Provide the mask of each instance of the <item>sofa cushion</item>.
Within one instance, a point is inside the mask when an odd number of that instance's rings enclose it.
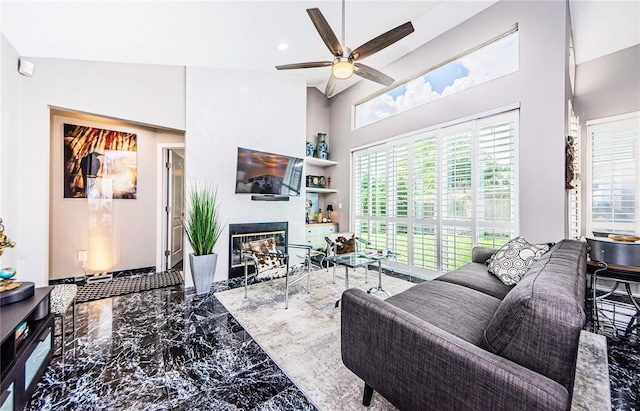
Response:
[[[387,298],[387,302],[435,326],[477,346],[484,346],[484,331],[500,303],[499,299],[469,288],[455,284],[442,281],[431,281],[416,285],[401,293]]]
[[[488,260],[496,253],[497,249],[479,246],[472,247],[472,262],[481,263],[488,266]]]
[[[495,276],[487,271],[487,266],[482,263],[470,263],[458,269],[447,273],[437,278],[435,281],[443,281],[464,286],[502,300],[505,296],[513,287],[506,285]]]
[[[545,244],[537,245],[531,244],[521,237],[518,237],[511,240],[497,251],[488,261],[488,271],[494,274],[506,285],[513,285],[517,284],[535,262],[549,250],[549,246]]]
[[[570,240],[563,240],[554,246],[550,251],[537,261],[525,276],[505,297],[496,311],[485,332],[486,345],[489,350],[546,376],[560,383],[570,391],[573,383],[576,356],[580,332],[585,322],[584,303],[586,283],[586,243]]]

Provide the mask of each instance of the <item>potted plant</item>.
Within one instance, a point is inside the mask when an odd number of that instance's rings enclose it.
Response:
[[[213,248],[220,236],[224,225],[221,221],[219,205],[217,195],[217,188],[210,185],[201,185],[193,184],[188,193],[188,202],[184,224],[187,239],[193,251],[189,255],[190,269],[197,295],[209,293],[212,285],[218,257],[217,253],[213,252]]]

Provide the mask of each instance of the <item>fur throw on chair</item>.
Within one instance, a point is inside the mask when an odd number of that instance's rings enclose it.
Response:
[[[343,254],[352,252],[356,252],[355,235],[354,233],[349,240],[343,236],[337,237],[335,241],[336,243],[336,254]]]

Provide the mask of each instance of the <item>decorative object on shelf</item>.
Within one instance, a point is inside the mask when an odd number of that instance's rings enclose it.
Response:
[[[331,212],[333,212],[334,211],[332,206],[333,205],[329,204],[326,209],[327,213],[327,217],[326,222],[331,222]]]
[[[319,203],[319,195],[316,193],[306,193],[306,201],[305,208],[310,220],[307,224],[310,222],[314,222],[316,218],[316,215],[318,211]]]
[[[15,247],[15,242],[12,242],[4,233],[4,226],[2,223],[3,221],[1,217],[0,220],[0,256],[2,255],[5,248],[11,248]]]
[[[12,282],[15,280],[11,277],[14,277],[16,273],[16,269],[9,267],[4,268],[0,269],[0,292],[2,292],[17,288],[21,286],[21,283],[17,282]],[[12,242],[9,237],[4,234],[4,227],[2,218],[0,218],[0,257],[3,253],[5,248],[15,248],[15,242]]]
[[[576,143],[575,138],[571,136],[567,136],[566,144],[565,159],[565,188],[569,190],[575,188],[576,179],[575,158]]]
[[[328,190],[331,186],[331,178],[330,176],[326,178],[326,183],[327,181],[326,188],[328,188]]]
[[[325,179],[324,178],[323,176],[319,176],[307,175],[306,180],[306,186],[312,188],[323,188],[323,183],[321,182]]]
[[[323,221],[323,216],[322,211],[320,208],[317,215],[317,221],[318,223],[322,223]]]
[[[318,133],[318,143],[316,149],[316,157],[322,159],[328,159],[328,146],[326,142],[325,141],[326,133]]]
[[[630,242],[636,242],[640,240],[640,236],[631,235],[627,235],[609,234],[608,237],[609,238],[615,241]]]
[[[218,255],[212,250],[220,236],[225,224],[221,222],[221,214],[217,196],[217,188],[209,185],[199,186],[194,184],[188,192],[189,203],[184,223],[186,236],[193,250],[189,255],[190,269],[197,295],[208,294],[211,288],[216,268]]]
[[[5,279],[9,279],[15,275],[16,271],[16,270],[10,267],[7,267],[0,269],[0,279],[7,280]]]
[[[13,278],[8,278],[10,279],[0,279],[0,293],[1,293],[15,289],[20,287],[23,284],[20,282],[15,282]]]
[[[314,154],[315,148],[314,144],[310,141],[306,141],[306,156],[308,156],[312,157]]]

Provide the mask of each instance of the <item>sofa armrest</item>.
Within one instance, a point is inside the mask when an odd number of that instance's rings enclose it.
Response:
[[[485,264],[488,259],[498,250],[494,249],[485,247],[477,246],[472,248],[472,262]]]
[[[452,410],[475,409],[508,410],[518,409],[535,410],[567,410],[570,401],[569,394],[563,386],[548,378],[473,345],[359,289],[349,289],[342,294],[341,333],[341,353],[344,364],[367,384],[401,410]]]

